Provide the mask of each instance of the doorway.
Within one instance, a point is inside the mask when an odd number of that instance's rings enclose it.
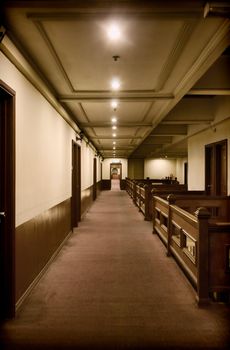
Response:
[[[0,318],[2,319],[14,317],[15,313],[15,92],[3,82],[0,79]]]
[[[74,141],[72,141],[72,203],[71,224],[72,228],[77,227],[79,222],[81,219],[81,149],[79,145]]]
[[[118,179],[118,180],[122,179],[122,164],[120,163],[111,163],[110,166],[110,179]]]
[[[111,163],[110,166],[110,172],[111,186],[111,190],[120,190],[121,186],[122,172],[122,164],[120,163]]]
[[[211,195],[226,196],[227,194],[227,139],[219,142],[211,144],[205,146],[205,191],[207,195]]]

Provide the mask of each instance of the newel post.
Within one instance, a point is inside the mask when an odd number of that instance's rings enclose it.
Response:
[[[170,246],[171,246],[172,228],[172,210],[171,205],[174,205],[176,202],[176,198],[174,194],[170,194],[167,196],[167,200],[169,204],[168,210],[169,208],[168,217],[168,228],[167,232],[168,234],[167,245],[167,256],[171,256]]]
[[[198,231],[197,254],[197,299],[198,305],[202,305],[210,302],[209,295],[209,246],[208,221],[210,217],[210,213],[205,207],[201,207],[196,210],[195,215],[198,220]]]

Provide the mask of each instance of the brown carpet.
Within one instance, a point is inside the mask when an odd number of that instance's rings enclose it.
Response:
[[[223,304],[212,304],[206,308],[198,309],[195,300],[195,292],[173,259],[166,257],[165,248],[157,236],[152,234],[152,224],[144,221],[142,216],[124,191],[105,191],[100,195],[76,230],[31,294],[14,320],[5,323],[2,328],[1,339],[1,349],[164,349],[225,349],[229,344],[229,308]]]

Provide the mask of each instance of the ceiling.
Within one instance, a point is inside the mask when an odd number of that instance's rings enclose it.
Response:
[[[165,156],[170,157],[187,157],[187,139],[190,131],[195,125],[207,127],[211,124],[214,117],[212,112],[215,96],[230,95],[229,20],[229,5],[216,2],[213,6],[202,1],[115,1],[75,1],[71,0],[59,1],[25,1],[4,1],[4,25],[9,36],[21,49],[47,83],[56,97],[85,136],[104,158],[113,157],[140,158]],[[109,39],[108,31],[111,25],[118,27],[120,37]],[[110,86],[113,78],[120,79],[120,88],[115,90]],[[117,107],[110,106],[113,100],[117,101]],[[118,119],[114,124],[111,120],[112,116]],[[112,129],[113,124],[117,130]]]

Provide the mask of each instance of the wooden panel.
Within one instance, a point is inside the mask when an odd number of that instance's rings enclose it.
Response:
[[[83,216],[86,212],[89,207],[90,207],[93,202],[93,184],[92,186],[86,189],[81,192],[81,216]]]
[[[16,228],[16,258],[15,256],[16,264],[16,303],[20,297],[24,294],[33,281],[45,266],[51,257],[71,230],[71,200],[67,198],[67,200],[48,210]]]
[[[228,250],[230,246],[230,225],[223,226],[210,229],[209,240],[209,255],[210,267],[209,276],[211,291],[223,291],[226,289],[230,290],[230,281],[229,258],[229,254]]]
[[[103,179],[101,182],[101,190],[111,190],[111,180],[109,180]]]

